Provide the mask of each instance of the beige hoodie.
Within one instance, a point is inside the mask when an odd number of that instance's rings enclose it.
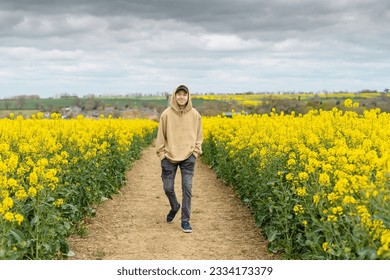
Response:
[[[188,92],[188,101],[185,107],[181,110],[176,100],[175,95],[177,89],[183,85],[177,87],[173,93],[170,102],[170,106],[164,110],[160,117],[158,132],[156,142],[156,154],[161,160],[165,157],[172,162],[176,163],[184,160],[190,157],[192,154],[196,157],[202,153],[201,145],[203,140],[202,129],[201,116],[197,110],[192,107],[192,102],[190,92]]]

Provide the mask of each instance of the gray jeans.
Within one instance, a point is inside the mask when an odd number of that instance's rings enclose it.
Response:
[[[177,168],[180,167],[182,179],[182,200],[181,221],[190,221],[191,209],[192,187],[192,179],[194,174],[194,170],[196,158],[193,154],[187,159],[178,163],[171,163],[168,159],[164,158],[161,162],[163,187],[166,195],[167,196],[172,210],[178,209],[179,205],[174,188],[174,184]]]

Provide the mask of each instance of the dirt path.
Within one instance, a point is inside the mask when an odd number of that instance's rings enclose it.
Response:
[[[183,233],[180,226],[180,211],[172,224],[168,224],[164,221],[169,210],[169,204],[162,187],[160,162],[156,156],[153,145],[143,151],[142,158],[138,160],[127,174],[128,183],[122,188],[120,193],[98,207],[96,217],[92,219],[88,225],[88,237],[73,236],[69,240],[71,249],[76,255],[70,259],[159,260],[215,260],[275,259],[276,257],[267,252],[267,241],[262,238],[260,232],[255,226],[254,220],[246,207],[242,205],[232,189],[217,179],[215,173],[198,158],[193,183],[193,195],[191,224],[193,229],[193,233]],[[180,171],[178,170],[175,186],[179,198],[181,201]]]

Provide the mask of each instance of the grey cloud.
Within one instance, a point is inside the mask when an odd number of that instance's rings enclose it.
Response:
[[[21,1],[2,1],[2,8],[9,11],[16,11],[39,15],[45,14],[50,15],[62,14],[91,15],[107,18],[111,22],[110,26],[114,29],[122,26],[127,29],[125,18],[157,21],[166,20],[173,20],[197,26],[206,32],[221,33],[233,33],[246,38],[255,38],[263,40],[279,40],[285,37],[300,35],[305,36],[311,35],[315,37],[317,32],[325,36],[337,36],[333,31],[358,32],[362,24],[366,24],[366,18],[373,25],[383,26],[389,18],[389,5],[387,1],[369,1],[365,0],[355,1],[308,1],[262,1],[248,0],[234,1],[220,0],[180,1],[176,0],[158,1],[123,1],[119,0],[105,1],[101,0],[93,1],[81,0],[59,1],[33,1],[23,0]]]
[[[387,23],[390,19],[389,2],[384,0],[332,0],[326,1],[298,0],[282,1],[229,0],[187,1],[172,0],[136,1],[112,0],[71,0],[65,1],[51,0],[1,0],[0,8],[0,84],[13,83],[1,77],[24,76],[38,79],[45,76],[68,81],[67,87],[76,75],[86,80],[83,86],[99,83],[107,77],[107,88],[118,88],[128,83],[145,89],[145,83],[152,78],[155,82],[150,87],[156,88],[179,79],[196,84],[195,89],[219,91],[238,90],[242,87],[255,91],[265,85],[275,89],[282,84],[294,85],[285,81],[299,81],[299,86],[312,88],[315,83],[339,84],[339,77],[363,81],[365,68],[372,68],[372,77],[377,76],[378,81],[383,81],[384,73],[389,73],[390,28]],[[116,80],[117,87],[108,83]],[[374,78],[370,78],[370,83],[374,84]]]

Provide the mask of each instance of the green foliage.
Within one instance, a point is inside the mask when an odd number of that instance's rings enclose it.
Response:
[[[125,173],[136,159],[139,159],[142,149],[154,139],[156,130],[142,137],[135,135],[129,149],[125,152],[118,148],[118,138],[108,136],[100,141],[108,141],[110,145],[105,153],[100,153],[91,158],[84,159],[82,154],[74,147],[70,145],[63,149],[68,152],[70,159],[78,159],[72,161],[62,169],[58,175],[59,183],[55,191],[45,188],[38,192],[36,196],[22,202],[14,201],[21,204],[15,206],[24,217],[24,221],[18,227],[14,227],[12,223],[5,221],[1,222],[0,259],[52,259],[65,258],[69,251],[67,238],[73,231],[86,235],[85,229],[82,225],[85,218],[95,215],[94,208],[107,198],[111,198],[125,183]],[[55,205],[58,198],[62,199],[66,203]]]

